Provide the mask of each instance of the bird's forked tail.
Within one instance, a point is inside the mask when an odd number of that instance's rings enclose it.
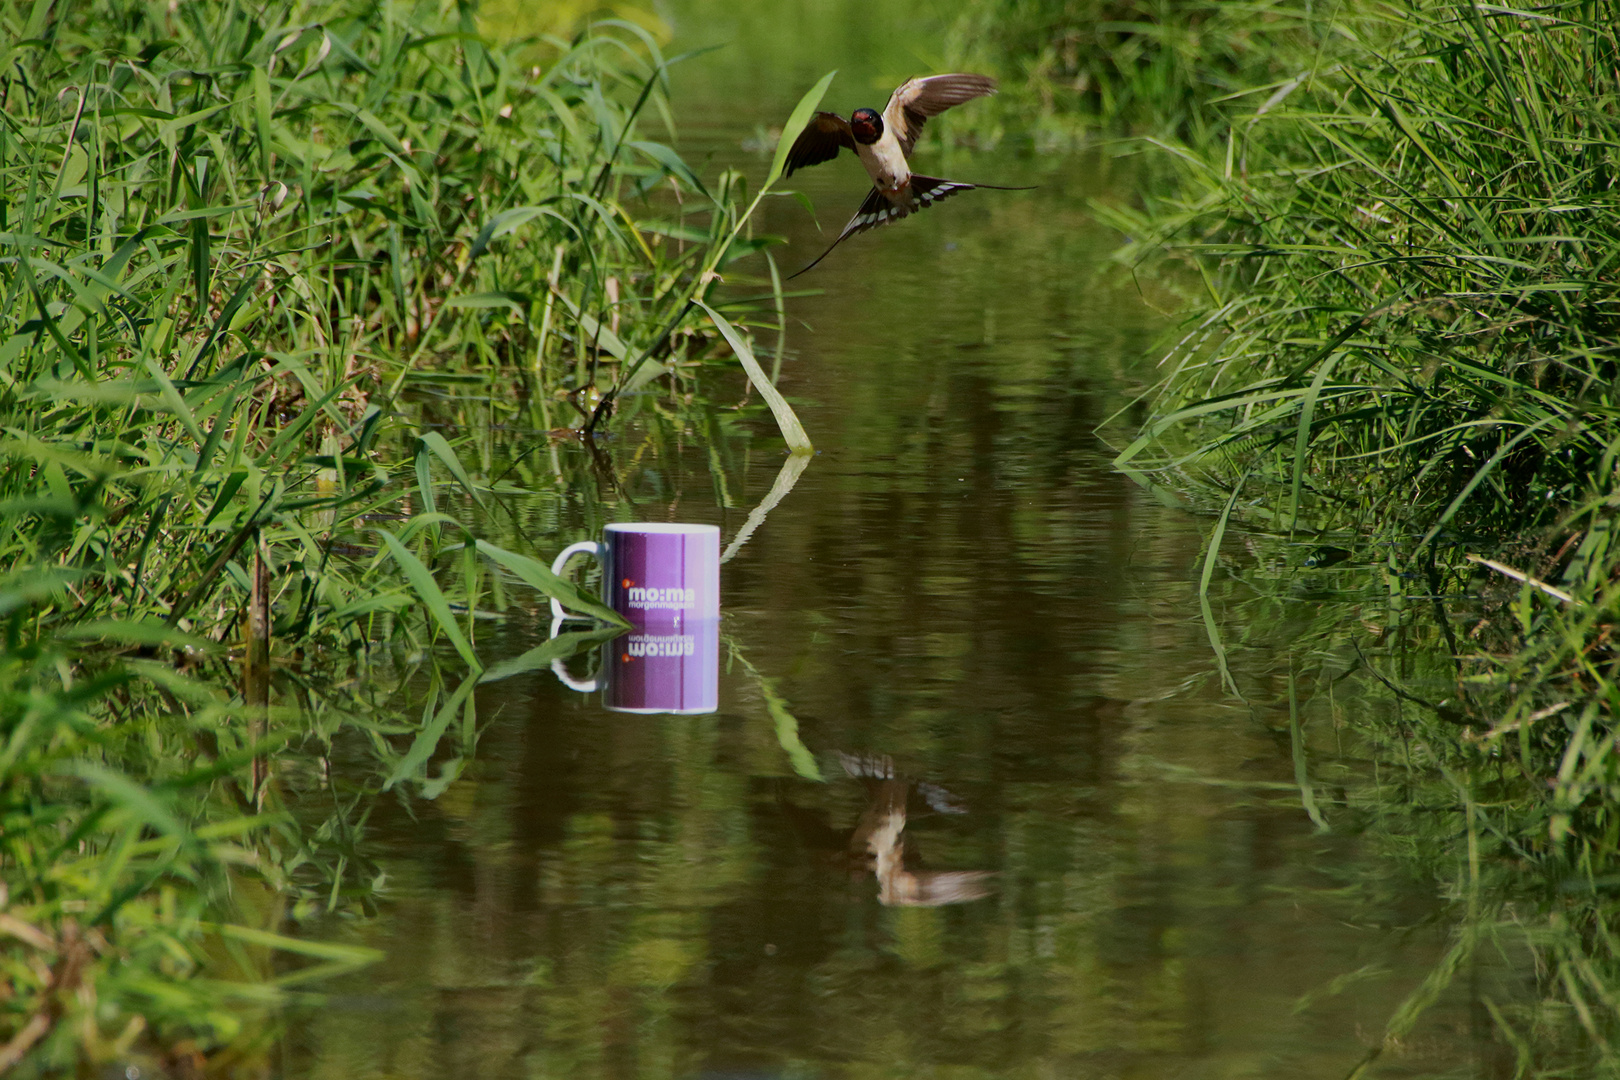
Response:
[[[787,279],[796,278],[815,266],[848,237],[899,220],[961,192],[979,188],[999,190],[1031,190],[1031,188],[960,182],[913,173],[909,183],[909,198],[902,202],[894,202],[876,187],[872,188],[856,213],[829,247],[813,261]]]

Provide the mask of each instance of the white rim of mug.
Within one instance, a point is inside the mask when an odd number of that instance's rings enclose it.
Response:
[[[715,525],[701,524],[666,523],[627,523],[610,523],[604,527],[605,531],[625,533],[698,535],[705,534],[719,534],[719,527]]]

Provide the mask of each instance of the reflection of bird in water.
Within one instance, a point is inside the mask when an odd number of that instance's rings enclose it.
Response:
[[[847,840],[801,808],[786,806],[802,834],[826,850],[838,845],[852,866],[872,871],[879,883],[879,902],[887,906],[940,906],[988,897],[994,873],[985,871],[931,871],[908,863],[904,832],[908,817],[908,804],[918,795],[924,808],[949,815],[967,812],[943,787],[896,777],[890,758],[839,753],[840,762],[848,775],[863,782],[871,801]]]
[[[835,158],[843,148],[855,152],[875,184],[844,230],[822,255],[792,276],[802,274],[821,261],[847,237],[898,220],[953,195],[977,187],[1017,190],[993,185],[958,182],[912,173],[908,160],[927,119],[965,101],[996,93],[996,81],[981,74],[946,74],[909,80],[895,90],[882,114],[871,108],[857,109],[847,121],[836,113],[817,112],[790,148],[784,175]]]

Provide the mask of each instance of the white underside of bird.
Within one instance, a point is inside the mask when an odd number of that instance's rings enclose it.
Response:
[[[893,197],[903,191],[911,179],[911,170],[899,140],[894,133],[894,128],[891,124],[878,141],[871,145],[857,145],[856,153],[877,188],[887,196]]]

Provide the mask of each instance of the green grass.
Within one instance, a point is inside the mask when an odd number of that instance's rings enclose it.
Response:
[[[1453,951],[1393,1014],[1388,1034],[1397,1040],[1464,972],[1474,981],[1505,956],[1544,980],[1519,1007],[1503,989],[1489,1018],[1515,1076],[1615,1074],[1620,972],[1612,934],[1620,775],[1615,759],[1620,555],[1613,544],[1620,421],[1620,6],[1608,0],[1512,8],[1437,0],[1270,5],[1108,4],[1067,0],[986,0],[964,16],[961,56],[1030,75],[1030,90],[1003,95],[1003,105],[1061,134],[1137,135],[1152,164],[1134,200],[1096,207],[1128,239],[1120,258],[1181,285],[1187,308],[1140,427],[1114,427],[1122,469],[1218,519],[1202,568],[1204,619],[1221,675],[1240,696],[1259,657],[1327,700],[1335,729],[1357,739],[1387,782],[1340,792],[1301,781],[1302,812],[1335,828],[1368,829],[1465,908]],[[1239,531],[1272,555],[1257,569],[1222,540]],[[1222,605],[1236,576],[1257,599]],[[1322,586],[1336,574],[1358,583],[1349,590]],[[1290,721],[1298,762],[1302,719]]]
[[[769,391],[749,346],[746,307],[713,312],[716,273],[749,282],[738,261],[772,242],[749,234],[749,215],[764,193],[733,172],[705,183],[669,148],[668,65],[655,38],[628,22],[597,23],[572,38],[493,43],[480,35],[470,7],[338,0],[270,5],[101,2],[63,7],[0,1],[0,774],[0,1061],[47,1071],[178,1056],[223,1069],[263,1054],[277,1002],[367,954],[281,937],[286,921],[366,911],[375,878],[358,845],[370,799],[388,789],[436,798],[475,750],[480,624],[530,597],[576,595],[532,557],[482,541],[461,523],[497,513],[529,472],[491,476],[474,442],[442,432],[435,385],[453,379],[509,393],[534,429],[613,424],[613,403],[653,433],[682,421],[645,389],[689,392],[723,339]],[[372,778],[354,792],[329,791],[322,762],[337,744],[370,756]],[[773,399],[792,445],[809,445],[786,403]]]
[[[1609,180],[1616,134],[1613,5],[1520,19],[1448,4],[1375,13],[1389,45],[1312,72],[1288,96],[1234,126],[1225,147],[1182,152],[1182,186],[1176,198],[1112,214],[1144,253],[1167,249],[1189,258],[1205,275],[1209,301],[1193,334],[1175,351],[1169,387],[1147,432],[1166,446],[1177,428],[1197,431],[1179,458],[1231,478],[1238,462],[1276,486],[1280,519],[1337,513],[1310,493],[1350,483],[1374,499],[1399,498],[1425,541],[1454,526],[1505,536],[1550,519],[1584,496],[1611,451],[1620,300],[1610,279],[1620,228]]]
[[[1246,518],[1290,534],[1393,543],[1407,564],[1485,575],[1462,554],[1500,555],[1519,570],[1576,594],[1577,604],[1530,586],[1517,626],[1536,651],[1566,641],[1541,668],[1550,679],[1508,680],[1534,695],[1576,674],[1575,642],[1597,643],[1611,605],[1607,521],[1617,435],[1620,292],[1612,275],[1620,250],[1620,207],[1611,188],[1620,128],[1620,88],[1612,61],[1620,45],[1614,4],[1570,6],[1520,16],[1449,4],[1361,9],[1359,39],[1387,44],[1339,58],[1233,125],[1225,147],[1180,149],[1181,185],[1175,197],[1108,211],[1133,237],[1132,258],[1168,253],[1197,267],[1207,296],[1173,353],[1150,420],[1118,461],[1140,474],[1235,501]],[[1605,647],[1584,662],[1607,665]]]
[[[1202,591],[1232,684],[1253,717],[1294,758],[1299,819],[1377,850],[1384,872],[1429,887],[1436,899],[1434,920],[1448,935],[1430,973],[1419,982],[1387,983],[1385,1013],[1366,1024],[1367,1055],[1352,1075],[1377,1076],[1402,1067],[1401,1051],[1467,1010],[1478,1020],[1471,1038],[1481,1058],[1512,1077],[1620,1076],[1620,954],[1611,930],[1619,913],[1612,821],[1615,791],[1596,738],[1605,721],[1568,708],[1531,722],[1528,753],[1518,745],[1523,722],[1499,711],[1506,697],[1457,656],[1493,606],[1534,614],[1536,604],[1515,588],[1488,589],[1482,600],[1402,571],[1393,548],[1382,565],[1300,539],[1248,529],[1240,542],[1228,539],[1209,555],[1210,580]],[[1561,825],[1567,794],[1554,788],[1565,755],[1574,765],[1582,814]],[[1388,977],[1370,957],[1311,996],[1331,996],[1358,980]],[[1373,882],[1346,881],[1344,887],[1378,912],[1384,902]]]
[[[1293,545],[1294,567],[1282,579],[1311,574],[1305,553],[1326,544],[1405,599],[1404,624],[1434,614],[1430,628],[1375,643],[1332,604],[1336,658],[1316,657],[1323,681],[1357,670],[1399,698],[1399,720],[1362,719],[1361,734],[1416,771],[1405,797],[1469,835],[1470,924],[1437,987],[1475,963],[1474,949],[1511,939],[1553,973],[1545,1008],[1494,1017],[1496,1028],[1516,1049],[1518,1075],[1558,1075],[1567,1068],[1616,1071],[1616,956],[1609,933],[1620,774],[1614,755],[1620,556],[1611,546],[1620,411],[1620,202],[1614,191],[1620,138],[1620,7],[1603,1],[1508,10],[1449,2],[1342,4],[1323,48],[1282,56],[1297,73],[1213,103],[1201,137],[1158,140],[1177,179],[1133,204],[1098,209],[1131,239],[1121,257],[1143,266],[1170,260],[1187,269],[1190,316],[1165,363],[1146,424],[1125,436],[1118,463],[1142,479]],[[1214,612],[1207,619],[1218,656],[1239,648]],[[1402,1007],[1401,1024],[1430,1004],[1418,994]],[[1341,655],[1356,638],[1372,658]],[[1419,679],[1425,655],[1444,662]]]

